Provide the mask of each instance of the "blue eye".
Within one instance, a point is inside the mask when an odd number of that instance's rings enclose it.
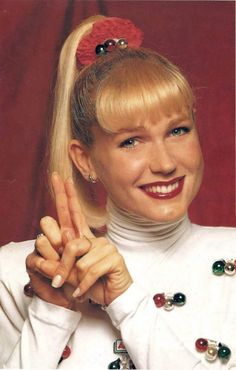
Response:
[[[135,138],[129,138],[125,140],[118,146],[126,148],[131,148],[135,147],[138,143],[137,139]]]
[[[176,128],[171,131],[171,135],[174,136],[180,136],[185,134],[189,132],[190,130],[189,128],[185,127],[178,127]]]

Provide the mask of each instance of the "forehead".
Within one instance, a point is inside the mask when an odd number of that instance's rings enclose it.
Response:
[[[115,131],[128,127],[132,128],[141,125],[145,122],[158,122],[160,114],[171,115],[177,112],[181,112],[185,109],[189,110],[193,108],[194,98],[191,89],[184,77],[180,75],[178,71],[172,71],[171,66],[169,69],[161,64],[133,60],[129,60],[113,69],[106,79],[102,80],[96,93],[96,116],[98,124],[106,130]]]
[[[174,112],[171,114],[160,114],[154,118],[156,120],[149,120],[147,119],[143,121],[139,121],[131,124],[123,122],[114,130],[108,128],[104,128],[100,126],[94,126],[93,130],[94,137],[96,143],[96,139],[101,139],[108,140],[123,134],[127,134],[131,135],[141,131],[146,132],[152,128],[156,126],[160,126],[160,128],[168,130],[178,124],[193,120],[192,112],[185,110],[181,112]]]
[[[102,130],[108,134],[116,134],[129,131],[130,132],[134,132],[140,129],[147,129],[150,127],[158,125],[164,125],[168,126],[174,124],[178,124],[178,123],[193,119],[193,116],[192,111],[187,110],[183,110],[181,111],[174,112],[170,114],[165,114],[165,112],[159,114],[152,118],[143,119],[143,120],[139,119],[138,118],[136,122],[124,122],[126,121],[120,122],[121,123],[116,126],[116,129],[112,129],[106,128],[101,127]]]

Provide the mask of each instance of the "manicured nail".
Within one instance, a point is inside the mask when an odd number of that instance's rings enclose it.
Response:
[[[72,296],[75,298],[77,298],[80,294],[80,288],[78,288],[73,292]]]
[[[60,275],[56,275],[53,279],[51,285],[53,286],[51,287],[58,288],[61,286],[62,278]]]

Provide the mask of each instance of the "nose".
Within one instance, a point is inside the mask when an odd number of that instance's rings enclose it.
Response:
[[[151,151],[151,158],[149,167],[150,167],[151,172],[156,173],[160,173],[165,175],[172,174],[176,169],[176,162],[174,154],[171,149],[165,142],[158,142],[153,145]]]

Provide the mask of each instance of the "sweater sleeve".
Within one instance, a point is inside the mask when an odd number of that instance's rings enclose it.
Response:
[[[32,369],[53,368],[57,368],[60,359],[63,351],[70,337],[75,330],[78,324],[81,314],[47,303],[46,303],[38,298],[34,298],[28,309],[28,316],[24,322],[20,337],[12,351],[9,358],[3,366],[5,368],[28,368]]]
[[[16,252],[14,258],[11,251],[20,247],[11,246],[0,250],[0,357],[0,368],[26,368],[30,369],[43,368],[57,368],[63,351],[73,333],[76,329],[82,314],[45,302],[37,297],[31,298],[25,297],[23,293],[23,287],[27,278],[27,274],[18,268],[17,264],[21,265],[26,256],[21,257],[21,253]],[[16,267],[13,266],[13,259],[16,260]],[[7,258],[9,262],[6,264]]]
[[[206,370],[207,368],[191,351],[186,348],[183,342],[177,337],[172,329],[168,324],[161,314],[161,311],[157,310],[151,297],[144,292],[140,287],[133,283],[128,290],[110,304],[106,310],[110,317],[114,326],[121,331],[122,339],[131,358],[138,369],[169,369],[182,370],[186,369],[191,370]]]

